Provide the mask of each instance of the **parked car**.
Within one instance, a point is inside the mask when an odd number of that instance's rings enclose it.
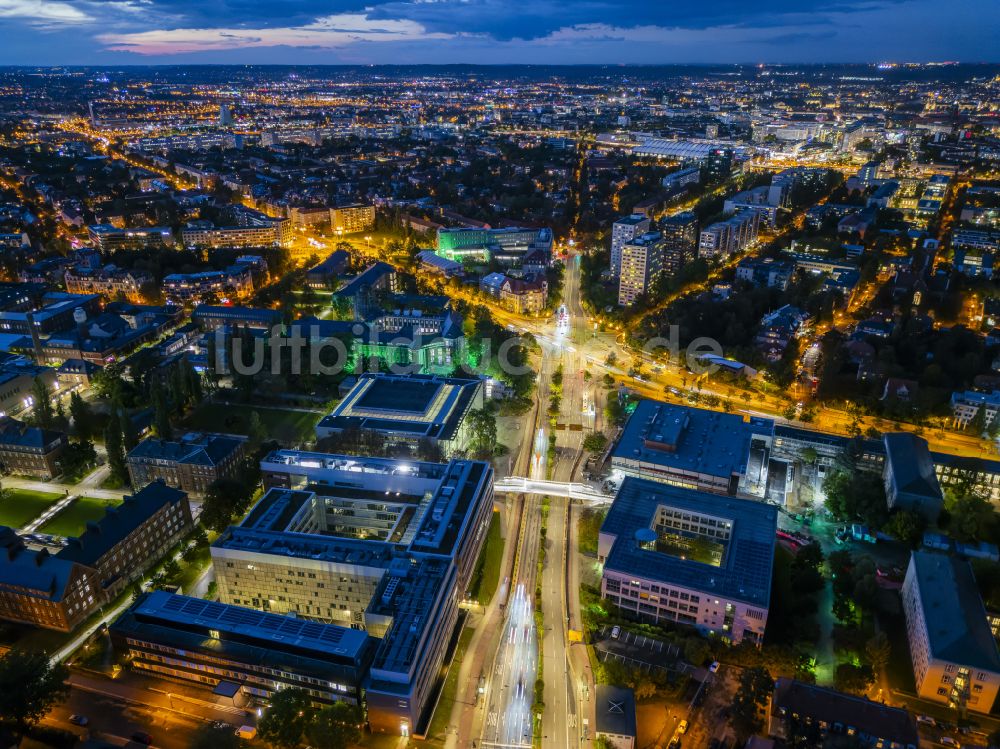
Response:
[[[619,625],[615,625],[612,629],[611,634],[611,638],[617,640],[621,633],[621,628]]]
[[[713,661],[710,665],[708,669],[710,673],[717,673],[720,667],[720,663],[717,661]]]
[[[955,739],[949,736],[942,736],[940,739],[940,743],[953,749],[961,749],[961,744]]]
[[[72,714],[68,719],[71,724],[79,726],[87,726],[89,723],[89,719],[85,716],[76,714]]]
[[[142,744],[149,746],[153,744],[153,737],[149,733],[142,731],[137,731],[132,734],[131,739],[136,742]]]
[[[916,716],[916,723],[929,726],[936,726],[936,722],[934,718],[926,715],[921,714]]]
[[[688,724],[688,720],[681,720],[677,727],[677,734],[682,735],[687,732]]]

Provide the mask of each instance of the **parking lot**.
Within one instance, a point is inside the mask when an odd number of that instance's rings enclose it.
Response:
[[[617,638],[612,636],[614,627],[606,626],[598,631],[594,646],[598,659],[602,661],[612,660],[648,672],[659,671],[665,673],[670,672],[689,673],[694,668],[680,660],[681,654],[677,646],[641,633],[635,633],[621,627]]]

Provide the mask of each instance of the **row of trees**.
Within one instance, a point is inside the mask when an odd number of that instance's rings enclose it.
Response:
[[[360,741],[363,718],[360,708],[341,701],[319,709],[314,706],[309,693],[301,689],[294,688],[278,691],[272,696],[271,704],[258,724],[258,736],[279,749],[293,749],[307,743],[325,749],[344,749]]]

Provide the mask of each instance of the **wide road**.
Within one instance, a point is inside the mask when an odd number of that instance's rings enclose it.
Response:
[[[486,700],[487,704],[481,742],[483,746],[531,747],[534,730],[532,708],[538,661],[537,634],[534,619],[534,585],[540,530],[540,501],[534,494],[523,497],[524,505],[512,593],[506,608],[502,638],[487,680]]]
[[[544,703],[541,742],[543,747],[573,748],[581,746],[583,719],[578,695],[586,691],[578,676],[584,671],[573,659],[585,653],[580,645],[575,652],[568,638],[568,623],[572,618],[567,577],[570,563],[575,561],[571,541],[571,501],[566,498],[552,498],[547,523],[545,563],[542,570],[541,597],[544,618],[543,657]],[[597,382],[584,357],[585,347],[595,334],[588,324],[579,299],[580,257],[574,256],[567,263],[562,305],[546,335],[540,336],[542,348],[556,366],[562,366],[563,374],[562,396],[556,431],[556,456],[552,469],[552,479],[559,481],[578,481],[583,455],[583,438],[598,426],[604,403],[597,403]]]

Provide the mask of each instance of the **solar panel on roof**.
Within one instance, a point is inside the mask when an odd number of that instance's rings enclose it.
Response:
[[[320,639],[334,643],[340,643],[343,636],[343,630],[337,629],[324,628]]]
[[[168,600],[164,605],[163,608],[170,611],[175,611],[180,609],[185,603],[184,599],[173,597]]]

